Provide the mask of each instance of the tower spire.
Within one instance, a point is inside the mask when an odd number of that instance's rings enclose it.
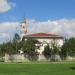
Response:
[[[21,23],[21,36],[22,38],[25,37],[25,36],[27,32],[26,22],[26,18],[24,16]]]

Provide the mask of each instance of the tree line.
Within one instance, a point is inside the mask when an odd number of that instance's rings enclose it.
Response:
[[[13,40],[7,42],[2,44],[0,44],[0,57],[3,57],[5,54],[6,53],[10,55],[13,54],[18,54],[18,50],[22,50],[24,53],[29,59],[30,60],[37,60],[38,56],[38,51],[37,53],[35,44],[38,43],[39,43],[39,41],[35,39],[31,38],[27,38],[27,39],[26,41],[24,37],[21,41],[20,39],[21,39],[19,35],[16,33],[13,39]],[[44,48],[44,49],[43,53],[46,58],[46,59],[50,59],[50,57],[52,61],[56,61],[55,57],[56,59],[56,55],[60,55],[61,59],[64,60],[65,60],[67,56],[69,56],[74,57],[75,55],[75,38],[73,37],[72,37],[68,39],[65,39],[65,41],[62,47],[60,48],[57,46],[55,42],[53,43],[52,43],[51,48],[48,43]]]

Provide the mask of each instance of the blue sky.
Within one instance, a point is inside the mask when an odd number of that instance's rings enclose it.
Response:
[[[62,18],[66,18],[70,19],[75,18],[75,0],[6,0],[9,2],[15,3],[15,7],[10,10],[6,11],[8,12],[0,13],[0,21],[7,21],[11,20],[9,21],[16,20],[20,20],[23,16],[27,16],[25,17],[30,19],[31,18],[35,18],[37,20],[46,20],[50,19],[53,20]],[[8,16],[8,20],[7,18]]]
[[[13,36],[16,32],[20,33],[20,27],[21,21],[23,16],[25,16],[27,21],[28,33],[44,32],[50,33],[57,34],[65,36],[74,36],[75,32],[75,25],[74,27],[75,23],[75,0],[0,0],[0,37],[1,35],[0,40],[2,43],[2,40],[7,40]]]

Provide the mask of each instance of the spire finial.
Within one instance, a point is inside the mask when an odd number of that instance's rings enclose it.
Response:
[[[26,18],[24,17],[23,16],[22,23],[26,23]]]

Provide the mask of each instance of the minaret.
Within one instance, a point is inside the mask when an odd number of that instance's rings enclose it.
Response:
[[[26,32],[27,34],[26,22],[26,20],[24,16],[21,23],[21,41],[24,36],[25,38]]]

